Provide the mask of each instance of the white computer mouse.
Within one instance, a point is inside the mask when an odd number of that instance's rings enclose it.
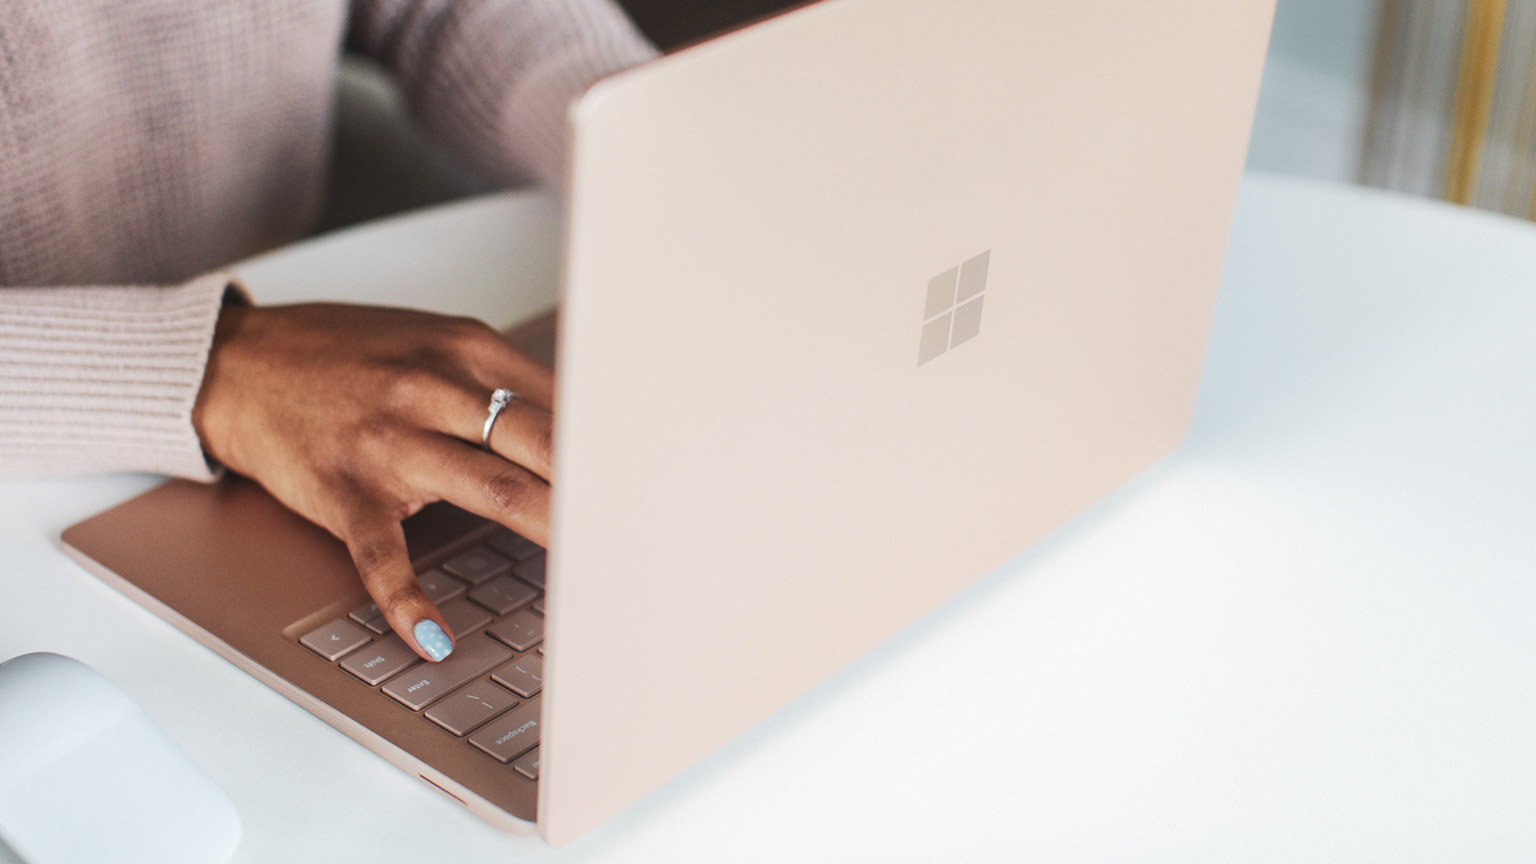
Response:
[[[29,864],[140,864],[214,864],[228,861],[240,841],[241,827],[237,811],[222,790],[169,739],[129,697],[105,677],[79,661],[56,654],[34,652],[0,663],[0,840]]]

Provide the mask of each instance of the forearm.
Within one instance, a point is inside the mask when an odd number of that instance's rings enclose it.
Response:
[[[0,476],[76,474],[121,471],[145,471],[202,480],[213,478],[190,417],[202,382],[215,325],[231,278],[216,272],[173,287],[147,286],[0,288]]]

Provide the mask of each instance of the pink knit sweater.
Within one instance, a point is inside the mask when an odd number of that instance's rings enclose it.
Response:
[[[397,77],[419,123],[467,161],[498,181],[553,180],[562,168],[567,103],[597,79],[655,54],[611,0],[3,0],[0,4],[0,475],[137,470],[205,479],[211,476],[190,420],[228,276],[216,268],[301,236],[317,214],[329,146],[331,97],[343,42],[377,59]]]

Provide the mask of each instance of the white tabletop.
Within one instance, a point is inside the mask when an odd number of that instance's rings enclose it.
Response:
[[[382,860],[660,862],[1023,860],[1080,861],[1536,860],[1536,349],[1536,228],[1497,217],[1378,193],[1251,175],[1242,193],[1195,423],[1186,446],[1128,487],[704,763],[566,849],[489,828],[86,574],[57,551],[63,527],[149,485],[142,476],[0,483],[0,658],[46,649],[79,657],[120,683],[231,795],[246,822],[238,862]],[[507,320],[548,300],[556,255],[548,202],[513,196],[431,211],[273,258],[247,271],[258,298],[377,297]],[[366,274],[336,264],[346,253],[372,261]]]

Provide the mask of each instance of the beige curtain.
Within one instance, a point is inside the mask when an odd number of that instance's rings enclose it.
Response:
[[[1384,0],[1378,35],[1370,108],[1361,169],[1362,182],[1536,219],[1536,0]]]

